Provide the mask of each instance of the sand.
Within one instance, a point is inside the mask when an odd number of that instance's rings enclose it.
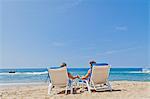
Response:
[[[11,85],[0,86],[0,99],[150,99],[150,82],[145,82],[121,81],[113,81],[111,83],[113,90],[112,92],[107,91],[99,92],[92,92],[90,95],[87,91],[81,92],[81,89],[77,88],[74,92],[74,94],[69,94],[69,91],[67,95],[64,94],[64,89],[60,88],[59,89],[57,88],[53,89],[52,94],[50,95],[47,94],[47,84],[39,84],[21,85]]]

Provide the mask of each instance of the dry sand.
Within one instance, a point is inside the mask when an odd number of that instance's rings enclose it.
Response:
[[[52,92],[52,95],[47,95],[47,84],[41,84],[23,85],[15,85],[9,86],[11,85],[4,86],[0,86],[0,99],[150,99],[150,82],[142,82],[124,81],[113,81],[111,83],[113,90],[112,92],[107,91],[99,92],[92,92],[90,95],[87,91],[81,92],[79,91],[82,90],[78,88],[75,92],[74,90],[74,94],[69,94],[69,91],[67,95],[64,94],[64,89],[59,89],[55,88]],[[58,93],[60,94],[57,94]]]

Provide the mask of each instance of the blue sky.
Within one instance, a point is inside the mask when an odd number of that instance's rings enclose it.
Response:
[[[0,68],[17,68],[40,67],[45,67],[49,66],[58,65],[62,62],[66,62],[69,67],[88,67],[88,62],[91,60],[95,60],[98,62],[105,62],[110,64],[114,67],[142,67],[150,65],[149,59],[150,53],[148,53],[150,43],[149,39],[148,24],[148,10],[148,0],[1,0],[0,5],[1,3],[0,13],[1,11],[0,20],[0,25],[1,29],[0,34],[0,55]]]

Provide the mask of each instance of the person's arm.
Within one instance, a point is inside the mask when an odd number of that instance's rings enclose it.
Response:
[[[68,71],[68,76],[69,78],[74,79],[79,78],[78,74],[77,76],[72,76]]]
[[[89,76],[91,72],[90,68],[85,76],[82,76],[82,79],[87,79]]]

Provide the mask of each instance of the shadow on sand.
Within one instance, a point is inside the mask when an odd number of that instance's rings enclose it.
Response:
[[[104,90],[104,91],[96,91],[96,90],[91,90],[92,91],[92,93],[95,93],[95,92],[118,92],[118,91],[123,91],[121,89],[112,89],[112,91],[109,90]],[[81,88],[75,88],[73,89],[73,94],[81,94],[81,93],[84,93],[85,92],[80,90]],[[65,94],[65,90],[62,90],[62,91],[56,94]],[[68,90],[67,93],[70,94],[70,91]],[[86,91],[88,91],[86,90]],[[80,91],[79,90],[80,90]]]
[[[93,90],[92,89],[93,94],[95,92],[112,92],[123,91],[120,89],[112,89],[112,91],[108,90],[99,91]]]

